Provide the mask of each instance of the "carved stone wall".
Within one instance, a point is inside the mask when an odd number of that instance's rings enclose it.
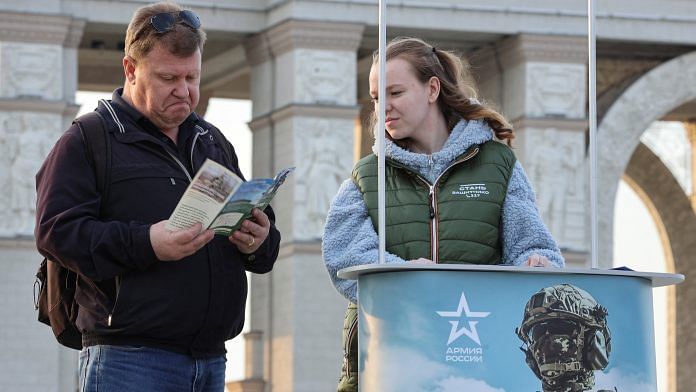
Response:
[[[347,154],[346,147],[353,135],[352,130],[353,121],[349,119],[327,119],[302,117],[295,120],[295,127],[298,131],[295,135],[294,142],[296,154],[302,158],[298,165],[296,173],[295,192],[295,219],[300,221],[295,224],[295,240],[305,241],[310,240],[320,240],[322,236],[327,212],[339,186],[347,178],[351,171],[353,163],[352,154]]]
[[[36,203],[34,177],[46,155],[77,110],[74,102],[77,68],[75,48],[79,41],[85,23],[65,16],[30,14],[16,14],[0,12],[0,104],[0,161],[5,169],[0,176],[0,187],[5,190],[0,197],[0,237],[33,237],[35,204]]]
[[[356,84],[354,78],[346,77],[346,75],[355,75],[356,69],[355,53],[334,51],[320,51],[305,49],[298,49],[293,52],[298,70],[295,87],[298,103],[341,105],[355,105],[356,95]]]
[[[80,39],[85,22],[63,15],[58,15],[0,12],[0,167],[0,270],[0,285],[4,302],[0,315],[0,348],[0,363],[4,369],[0,373],[0,390],[29,391],[50,390],[60,392],[74,391],[77,387],[77,352],[59,347],[48,328],[38,323],[31,299],[31,284],[41,259],[35,248],[33,237],[36,204],[35,175],[50,149],[77,112],[77,107],[74,103],[77,84],[77,66],[76,47]]]
[[[324,391],[334,389],[340,360],[340,339],[342,314],[346,303],[331,286],[322,261],[320,243],[329,206],[341,183],[349,177],[353,162],[353,134],[359,110],[357,103],[357,49],[362,36],[363,26],[335,23],[320,23],[289,20],[250,38],[246,45],[248,58],[251,63],[253,118],[250,124],[254,140],[254,176],[269,175],[284,167],[295,165],[296,169],[272,204],[283,238],[279,259],[271,276],[252,275],[251,310],[250,328],[263,331],[264,367],[255,374],[262,373],[274,391]]]
[[[36,197],[34,177],[44,159],[63,130],[61,116],[57,114],[26,112],[0,112],[0,165],[5,168],[0,175],[0,188],[5,190],[0,197],[0,205],[6,206],[0,209],[0,237],[24,236],[29,237],[33,236]]]
[[[546,63],[535,63],[526,64],[526,116],[535,118],[544,117],[555,117],[581,119],[585,117],[585,94],[580,94],[586,87],[586,67],[582,64]]]
[[[558,123],[557,127],[540,128],[524,127],[524,141],[525,171],[536,189],[537,205],[544,221],[551,232],[564,248],[580,251],[586,248],[585,221],[586,208],[585,203],[586,182],[587,174],[584,155],[585,140],[583,133],[559,128]]]
[[[488,48],[473,54],[479,68],[486,65],[498,64],[502,74],[498,75],[485,70],[481,75],[485,91],[495,94],[496,87],[500,92],[498,99],[503,103],[502,111],[513,123],[517,136],[513,143],[517,157],[523,165],[536,192],[537,203],[545,223],[561,248],[573,259],[573,263],[584,263],[584,255],[587,250],[587,208],[585,154],[586,100],[586,85],[585,44],[582,37],[562,37],[523,34],[500,41],[495,51]]]
[[[0,96],[7,98],[28,98],[52,100],[61,99],[63,94],[61,81],[62,69],[62,47],[58,45],[4,42],[0,44]]]

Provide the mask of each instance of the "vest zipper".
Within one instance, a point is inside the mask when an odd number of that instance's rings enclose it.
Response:
[[[431,260],[438,264],[438,234],[439,228],[437,216],[437,208],[436,185],[434,184],[429,186],[430,211],[431,227]]]
[[[447,168],[445,168],[430,187],[431,211],[432,228],[431,239],[432,243],[431,244],[432,261],[439,264],[439,254],[438,256],[439,240],[438,234],[439,232],[439,223],[437,203],[437,186],[441,178],[452,168],[457,165],[470,159],[479,152],[479,148],[477,147],[465,156],[449,165]]]

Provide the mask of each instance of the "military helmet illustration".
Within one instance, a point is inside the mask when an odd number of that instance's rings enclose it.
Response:
[[[566,392],[585,391],[595,387],[594,370],[602,370],[607,367],[611,350],[611,339],[607,321],[608,311],[587,292],[571,284],[561,284],[541,289],[530,298],[525,307],[522,323],[516,330],[517,335],[523,342],[522,351],[525,352],[527,364],[542,382],[544,392]]]

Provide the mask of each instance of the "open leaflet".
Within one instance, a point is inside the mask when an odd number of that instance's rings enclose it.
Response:
[[[204,228],[214,230],[216,234],[228,236],[239,228],[244,220],[250,217],[253,208],[258,208],[262,210],[270,203],[280,186],[294,167],[284,169],[279,172],[274,179],[253,179],[245,182],[234,173],[225,167],[212,160],[207,159],[194,178],[177,205],[169,220],[167,228],[173,231],[190,227],[196,223],[201,222]]]

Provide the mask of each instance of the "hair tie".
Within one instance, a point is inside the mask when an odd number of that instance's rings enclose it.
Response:
[[[432,52],[435,53],[436,53],[436,49],[437,51],[436,47],[433,46],[432,48]]]

